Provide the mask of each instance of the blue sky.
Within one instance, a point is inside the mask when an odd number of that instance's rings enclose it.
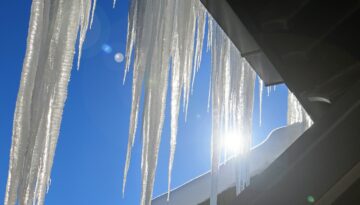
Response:
[[[65,205],[80,204],[91,205],[124,204],[133,205],[139,203],[141,177],[140,176],[140,161],[141,137],[137,135],[132,161],[129,173],[125,199],[121,195],[121,190],[131,103],[131,78],[127,79],[125,86],[122,83],[124,63],[118,63],[113,60],[116,52],[124,53],[126,42],[127,16],[128,0],[118,0],[117,7],[112,10],[112,0],[98,2],[93,29],[89,31],[84,46],[80,70],[73,69],[57,148],[53,166],[51,186],[46,199],[46,204],[55,205]],[[4,198],[11,141],[11,133],[13,116],[26,44],[27,30],[30,13],[31,1],[0,1],[0,24],[2,28],[0,34],[1,47],[0,74],[0,202]],[[194,92],[190,99],[187,123],[184,122],[184,115],[180,113],[178,140],[174,166],[172,185],[176,187],[210,169],[210,138],[211,124],[210,115],[207,111],[208,80],[210,73],[210,55],[204,52],[203,61],[194,86]],[[261,142],[271,130],[286,124],[287,96],[286,86],[279,86],[268,98],[265,90],[263,97],[263,124],[259,128],[258,121],[258,91],[256,86],[254,116],[254,144]],[[169,149],[169,105],[166,116],[154,191],[154,197],[166,191],[167,187],[167,172]],[[103,45],[108,45],[112,48],[110,52],[104,52]]]

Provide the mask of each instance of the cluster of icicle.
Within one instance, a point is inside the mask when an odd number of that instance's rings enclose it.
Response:
[[[199,0],[155,0],[150,2],[145,0],[132,0],[129,13],[125,76],[129,70],[132,58],[134,59],[133,71],[132,104],[130,120],[128,147],[124,172],[123,191],[124,192],[138,120],[141,95],[144,91],[144,100],[142,118],[142,151],[141,164],[142,182],[141,205],[151,204],[159,148],[163,127],[168,85],[171,90],[171,132],[168,187],[170,191],[171,178],[176,142],[180,105],[182,104],[186,115],[189,98],[196,73],[199,68],[201,59],[207,12]],[[212,191],[211,204],[216,204],[217,190],[217,176],[222,151],[220,146],[222,139],[226,132],[234,132],[241,133],[242,142],[242,162],[239,166],[238,193],[249,183],[246,165],[246,155],[250,148],[251,143],[252,111],[255,80],[256,76],[250,66],[216,23],[209,16],[208,31],[208,46],[212,52],[212,68],[210,93],[211,97],[212,117]],[[168,83],[169,75],[172,80]]]
[[[236,183],[236,191],[238,195],[250,182],[247,157],[251,147],[252,126],[254,97],[254,90],[256,77],[255,73],[249,64],[241,55],[239,51],[233,44],[223,31],[210,17],[210,27],[211,42],[212,62],[211,87],[212,117],[212,166],[211,170],[212,178],[212,183],[210,201],[210,205],[216,205],[217,197],[217,184],[218,174],[222,150],[224,152],[226,157],[226,151],[221,148],[223,137],[228,135],[229,132],[236,133],[240,140],[238,147],[239,152],[237,156],[236,174],[237,178]]]
[[[151,204],[152,195],[159,148],[164,120],[164,116],[168,84],[171,84],[171,150],[169,166],[169,173],[171,173],[176,144],[176,138],[179,110],[181,102],[181,93],[183,93],[183,103],[186,111],[191,90],[191,82],[194,75],[200,64],[205,26],[205,9],[201,6],[200,1],[188,0],[156,0],[152,1],[140,0],[132,0],[129,13],[129,17],[126,58],[126,73],[129,69],[131,56],[135,48],[134,57],[132,100],[132,104],[130,122],[128,148],[124,174],[123,190],[124,192],[131,155],[131,149],[134,143],[135,133],[137,126],[140,98],[142,91],[143,83],[145,96],[142,117],[142,157],[141,161],[142,177],[142,185],[141,204]],[[171,66],[171,83],[168,82],[170,68]],[[194,46],[195,40],[194,36],[197,33],[195,49]],[[193,64],[194,54],[195,59]]]
[[[64,104],[67,94],[67,87],[73,62],[76,40],[80,27],[79,52],[84,41],[90,19],[91,7],[95,8],[95,4],[90,0],[71,1],[67,0],[32,0],[31,14],[28,33],[27,45],[14,117],[13,131],[8,178],[4,203],[5,205],[24,204],[42,204],[50,182],[50,174],[57,142]]]
[[[80,62],[81,50],[88,27],[92,22],[97,0],[81,0],[77,1],[59,0],[33,0],[30,20],[26,54],[24,62],[14,119],[12,143],[8,179],[4,205],[25,204],[42,204],[50,182],[50,174],[59,132],[63,109],[67,94],[67,87],[72,66],[77,36],[80,27],[78,68]],[[125,74],[129,71],[131,58],[134,52],[132,100],[128,148],[125,167],[123,187],[124,191],[138,120],[141,93],[145,95],[142,117],[142,157],[141,161],[142,177],[142,185],[141,204],[151,204],[152,194],[165,111],[168,85],[171,87],[171,132],[168,186],[170,190],[172,168],[175,150],[179,111],[181,103],[186,111],[196,72],[200,66],[207,13],[200,1],[194,0],[132,0],[129,15]],[[241,140],[240,155],[238,155],[237,178],[237,194],[249,184],[247,155],[250,150],[255,74],[250,66],[216,23],[208,16],[208,46],[212,53],[212,65],[210,94],[212,113],[212,189],[211,204],[216,205],[217,189],[217,177],[222,151],[222,136],[229,132],[240,133]],[[289,124],[296,122],[304,122],[310,127],[311,120],[293,95],[289,93]],[[260,82],[260,97],[262,94],[262,82]],[[167,82],[170,74],[171,81]]]
[[[312,119],[310,117],[300,103],[296,97],[293,93],[289,91],[288,94],[288,106],[287,119],[287,123],[288,125],[296,123],[302,123],[304,131],[312,125],[313,123]]]

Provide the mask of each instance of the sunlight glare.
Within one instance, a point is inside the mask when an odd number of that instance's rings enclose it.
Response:
[[[241,141],[241,137],[239,133],[240,132],[236,132],[232,131],[227,133],[224,138],[223,148],[227,154],[228,155],[236,155],[240,153],[241,153],[242,142]]]

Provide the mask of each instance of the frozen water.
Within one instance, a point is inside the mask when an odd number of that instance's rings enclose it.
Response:
[[[288,105],[287,122],[288,124],[301,123],[303,124],[303,129],[304,131],[312,125],[313,123],[312,119],[310,117],[297,99],[295,95],[291,92],[289,90],[288,97]]]
[[[73,60],[77,36],[80,28],[79,47],[79,60],[81,56],[81,50],[89,23],[89,19],[92,0],[86,0],[77,1],[57,0],[49,1],[45,0],[32,0],[31,14],[28,33],[27,46],[15,111],[8,177],[4,205],[27,204],[43,204],[46,192],[50,183],[50,174],[59,132],[64,104],[67,96],[67,86],[69,81]]]
[[[131,56],[134,54],[133,91],[132,108],[130,119],[130,123],[128,149],[124,174],[123,189],[124,191],[131,155],[131,149],[133,145],[137,125],[139,106],[139,102],[143,84],[145,97],[144,104],[144,110],[142,114],[143,121],[142,130],[143,145],[142,152],[142,177],[143,181],[142,190],[141,204],[150,204],[153,188],[154,178],[157,162],[157,157],[164,119],[164,115],[167,89],[170,85],[171,93],[171,131],[169,167],[169,188],[171,183],[170,179],[175,151],[178,119],[181,102],[181,99],[186,113],[191,87],[191,81],[194,77],[193,75],[197,70],[200,63],[205,20],[205,9],[201,7],[200,2],[191,0],[176,0],[166,1],[162,0],[154,1],[149,5],[146,1],[138,0],[133,0],[130,7],[129,16],[126,56],[126,64],[125,75],[129,70]],[[196,60],[197,65],[193,65],[194,50],[196,50]],[[194,47],[196,29],[198,32],[196,44],[196,49]],[[170,69],[171,67],[171,83],[167,81]]]
[[[138,119],[141,93],[145,94],[144,109],[142,116],[142,158],[141,162],[142,172],[142,189],[141,204],[150,204],[152,194],[157,161],[157,157],[164,119],[167,86],[171,88],[171,131],[168,187],[170,191],[172,167],[175,151],[180,107],[182,103],[186,118],[189,99],[196,72],[198,71],[201,59],[206,19],[206,11],[199,1],[187,0],[159,0],[149,3],[143,0],[132,0],[130,5],[126,56],[126,64],[125,75],[129,71],[131,56],[134,55],[133,89],[128,146],[124,175],[123,186],[124,191]],[[251,141],[252,114],[255,78],[255,74],[251,67],[217,24],[209,16],[208,21],[208,49],[211,49],[212,57],[211,85],[210,90],[212,113],[212,189],[211,204],[216,204],[217,182],[218,169],[222,151],[221,144],[223,133],[235,131],[241,139],[241,162],[236,169],[239,176],[237,180],[238,193],[249,183],[247,154],[250,149]],[[171,69],[171,82],[167,82],[167,77]]]
[[[166,94],[166,89],[170,85],[171,93],[171,132],[168,187],[170,191],[172,166],[175,152],[178,120],[181,103],[186,114],[191,89],[191,85],[195,78],[195,74],[199,68],[204,35],[206,12],[200,2],[189,0],[175,0],[164,2],[160,0],[149,4],[145,1],[133,0],[130,5],[125,74],[129,69],[131,56],[134,55],[133,89],[132,111],[130,121],[128,148],[124,174],[123,191],[125,187],[137,123],[139,113],[140,99],[143,83],[145,97],[144,104],[142,132],[143,144],[141,165],[143,182],[141,204],[149,204],[151,198],[157,161],[157,157],[163,124]],[[250,149],[251,139],[251,125],[255,75],[250,66],[220,28],[209,17],[208,48],[212,50],[211,98],[213,123],[212,138],[212,172],[213,178],[212,189],[216,192],[217,172],[220,160],[221,150],[220,144],[222,134],[235,129],[242,139],[242,152],[245,156]],[[248,184],[248,174],[246,174],[246,162],[244,161],[237,171],[243,175],[238,181],[243,184]],[[168,70],[171,70],[171,82],[167,83]],[[216,198],[212,197],[212,204],[216,203]]]
[[[81,52],[87,31],[93,22],[96,0],[67,1],[63,0],[33,0],[26,53],[16,107],[14,121],[8,180],[4,205],[25,204],[43,204],[45,195],[50,183],[50,174],[57,142],[64,104],[73,61],[76,40],[79,32],[79,52],[77,66],[80,66]],[[186,118],[189,99],[196,73],[200,67],[207,12],[199,1],[189,0],[155,0],[151,2],[144,0],[132,0],[129,12],[128,34],[127,38],[125,76],[130,67],[131,56],[134,55],[133,69],[132,102],[129,131],[128,147],[125,166],[123,186],[124,191],[137,127],[141,94],[144,93],[142,120],[142,150],[141,167],[142,183],[141,204],[151,204],[154,181],[162,132],[168,87],[171,89],[171,130],[168,187],[170,191],[172,168],[176,146],[179,112],[182,103]],[[207,48],[212,52],[212,66],[209,95],[209,108],[211,101],[212,124],[212,140],[211,205],[217,204],[217,184],[221,155],[224,151],[221,146],[222,136],[230,132],[237,133],[241,143],[236,166],[236,186],[238,194],[250,183],[248,155],[251,143],[254,88],[256,76],[251,67],[213,19],[209,15],[208,24]],[[289,92],[288,124],[303,122],[305,127],[310,126],[312,122],[295,97]],[[124,60],[124,56],[118,53],[114,57],[117,62]],[[104,44],[103,48],[104,52],[111,52],[111,47]],[[263,91],[262,84],[259,91],[261,96]],[[116,0],[112,3],[115,7]]]
[[[264,84],[261,78],[259,76],[259,124],[261,127],[262,121],[262,112],[263,96],[263,92]],[[269,87],[267,88],[268,92],[268,96],[269,94]]]

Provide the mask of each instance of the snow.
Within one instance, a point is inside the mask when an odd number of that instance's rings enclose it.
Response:
[[[43,204],[50,182],[50,174],[59,132],[64,104],[67,96],[67,89],[74,56],[76,39],[80,28],[79,49],[81,49],[89,22],[89,16],[92,0],[72,1],[59,0],[53,1],[33,0],[32,4],[26,51],[14,117],[13,131],[8,178],[4,203],[5,205],[24,204]],[[79,50],[79,59],[81,54]]]
[[[278,128],[272,131],[264,141],[258,145],[252,148],[249,154],[249,176],[253,177],[261,173],[281,155],[303,132],[303,127],[301,123],[294,123],[294,124]],[[209,172],[190,181],[171,191],[171,201],[166,200],[166,194],[161,195],[153,199],[152,204],[155,205],[196,205],[210,198],[211,172]],[[225,191],[227,189],[235,186],[237,175],[236,171],[237,162],[237,158],[232,158],[220,166],[219,171],[219,176],[218,193]]]

